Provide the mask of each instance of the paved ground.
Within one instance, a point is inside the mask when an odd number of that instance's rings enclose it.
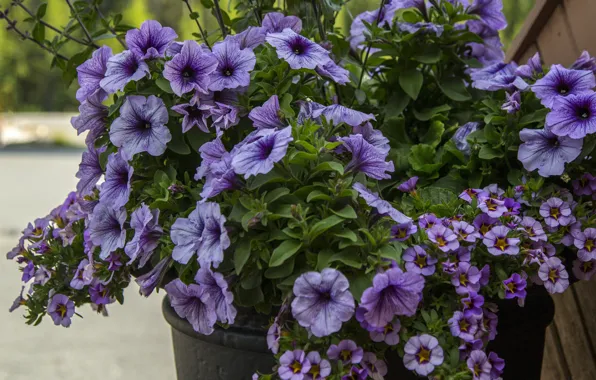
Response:
[[[20,230],[30,221],[37,217],[46,215],[52,207],[60,203],[77,182],[74,177],[81,153],[62,152],[27,152],[10,153],[0,151],[0,380],[79,380],[169,380],[175,378],[170,332],[168,326],[162,317],[160,307],[161,295],[155,295],[147,299],[138,295],[136,285],[132,284],[125,294],[125,305],[115,305],[110,308],[110,317],[105,318],[95,314],[90,308],[80,310],[85,319],[74,319],[71,327],[67,329],[54,326],[49,318],[37,327],[26,326],[19,310],[11,314],[7,311],[20,289],[20,275],[15,262],[3,260],[4,254],[14,246]]]

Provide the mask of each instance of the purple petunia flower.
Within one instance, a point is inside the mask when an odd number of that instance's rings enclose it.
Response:
[[[253,121],[253,126],[258,129],[265,128],[280,128],[284,126],[281,113],[278,96],[273,94],[262,106],[253,108],[247,117]]]
[[[228,290],[228,284],[221,273],[212,272],[209,268],[200,268],[195,276],[195,280],[204,290],[213,302],[218,321],[222,323],[233,324],[237,313],[237,311],[233,305],[234,296],[232,292]]]
[[[403,254],[402,259],[405,263],[405,267],[408,272],[417,273],[421,274],[424,276],[428,276],[432,275],[435,271],[435,264],[437,263],[437,259],[427,254],[425,250],[421,246],[415,245],[415,246],[407,248]]]
[[[596,133],[596,93],[592,92],[588,93],[575,95],[570,95],[564,98],[560,98],[556,99],[552,107],[552,111],[546,117],[545,127],[554,134],[562,137],[566,136],[575,139],[580,139],[592,134]]]
[[[488,360],[487,355],[481,350],[473,350],[470,354],[468,358],[466,363],[473,376],[473,380],[490,380],[491,367],[492,367]]]
[[[504,205],[504,201],[492,197],[485,194],[479,194],[478,199],[478,208],[489,216],[493,218],[498,218],[508,212],[508,208]]]
[[[187,319],[195,331],[205,335],[209,335],[213,332],[217,317],[214,304],[205,288],[196,284],[185,285],[180,279],[176,279],[168,283],[164,288],[168,295],[172,307],[181,318]]]
[[[315,351],[311,351],[306,355],[306,359],[310,362],[311,366],[309,371],[305,375],[304,380],[323,380],[327,378],[331,373],[332,368],[330,363],[326,360],[321,358],[321,355]]]
[[[379,180],[391,178],[390,173],[394,171],[394,165],[392,161],[385,161],[388,155],[382,153],[364,139],[362,135],[351,135],[348,137],[343,137],[339,139],[345,148],[352,153],[352,159],[346,166],[346,171],[361,172],[372,178]]]
[[[131,180],[134,170],[132,166],[124,159],[120,153],[114,153],[109,156],[106,169],[105,182],[100,185],[100,202],[110,205],[115,208],[119,208],[126,205],[129,199],[131,188]]]
[[[480,124],[476,122],[468,122],[462,126],[458,128],[458,129],[453,136],[452,139],[457,149],[466,155],[470,155],[471,149],[469,142],[467,141],[467,137],[472,133],[478,130]]]
[[[98,181],[104,173],[100,163],[100,155],[107,149],[103,147],[96,149],[93,147],[88,147],[88,150],[82,154],[82,158],[76,177],[80,179],[77,185],[77,192],[82,196],[92,193],[95,188]]]
[[[191,130],[196,125],[202,132],[209,133],[208,123],[207,119],[211,116],[211,111],[212,107],[208,105],[192,105],[188,103],[173,106],[171,109],[179,114],[183,115],[182,128],[182,132],[185,133]]]
[[[342,85],[346,84],[350,82],[350,72],[337,64],[333,61],[329,60],[326,64],[318,66],[315,70],[320,75],[329,78],[335,82]]]
[[[88,147],[93,146],[97,138],[106,131],[106,120],[108,116],[108,107],[102,104],[102,92],[96,92],[79,106],[79,115],[71,118],[71,124],[77,131],[77,136],[86,131],[89,131],[85,140]]]
[[[194,179],[198,181],[206,176],[210,171],[210,165],[214,163],[220,162],[224,155],[228,153],[220,138],[219,137],[215,139],[202,145],[199,149],[200,154],[202,159],[201,164],[197,169]]]
[[[506,63],[501,61],[493,64],[487,65],[481,68],[477,69],[470,69],[470,78],[474,81],[493,78],[493,77],[503,75],[512,75],[516,74],[517,64],[514,62]]]
[[[251,26],[241,32],[235,35],[230,35],[225,38],[230,39],[237,41],[239,45],[240,49],[253,49],[263,44],[265,40],[267,33],[266,28],[260,27]]]
[[[90,238],[94,245],[101,247],[100,258],[105,260],[110,253],[119,248],[124,248],[126,239],[126,231],[124,228],[124,224],[127,218],[126,210],[123,208],[117,209],[113,208],[111,204],[100,203],[95,208],[89,219],[89,224]]]
[[[574,239],[574,244],[578,249],[578,255],[579,259],[585,262],[590,261],[596,259],[596,228],[587,228],[582,232],[575,234]]]
[[[243,174],[246,179],[253,175],[269,173],[273,168],[275,163],[281,160],[285,155],[289,144],[292,140],[292,127],[287,127],[281,130],[265,129],[260,130],[253,136],[249,135],[245,140],[246,143],[239,148],[233,155],[232,162],[232,167],[237,174]]]
[[[393,320],[395,315],[401,315],[410,316],[414,315],[421,299],[425,281],[423,276],[417,273],[405,272],[398,268],[392,268],[383,273],[379,273],[374,277],[373,286],[365,290],[362,296],[361,306],[367,310],[364,316],[366,321],[374,327],[383,327]]]
[[[433,372],[435,366],[442,365],[444,358],[443,350],[436,338],[427,334],[423,334],[419,336],[414,336],[409,339],[404,348],[405,353],[403,359],[404,364],[406,368],[413,371],[422,376],[426,376]]]
[[[311,364],[302,350],[296,350],[292,351],[287,351],[280,357],[279,361],[280,365],[278,369],[278,374],[282,380],[303,380],[311,368]]]
[[[556,99],[563,98],[572,95],[577,95],[591,92],[592,88],[596,87],[596,80],[594,75],[591,71],[583,70],[569,70],[557,64],[552,66],[550,70],[544,77],[540,79],[532,86],[532,90],[541,101],[544,106],[551,108],[554,104]]]
[[[286,16],[282,13],[276,12],[270,12],[265,15],[262,22],[262,27],[265,29],[266,33],[281,33],[284,29],[289,28],[296,33],[300,33],[302,29],[302,22],[299,17],[293,16]]]
[[[104,77],[106,73],[108,60],[112,55],[112,51],[110,47],[104,45],[93,52],[92,57],[80,65],[76,68],[77,72],[78,82],[80,87],[76,93],[76,99],[82,103],[95,94],[97,94],[97,98],[102,102],[108,95],[100,88],[100,82]]]
[[[518,229],[519,231],[523,231],[526,236],[531,240],[535,242],[542,241],[547,242],[547,237],[542,226],[542,224],[531,217],[525,216],[522,220]]]
[[[218,131],[218,137],[221,133],[220,130],[226,130],[233,126],[237,125],[240,121],[239,112],[239,108],[233,105],[229,105],[224,103],[215,102],[215,106],[209,110],[212,117],[213,124]]]
[[[152,95],[147,98],[143,96],[129,95],[120,110],[120,115],[112,124],[110,131],[110,139],[114,145],[121,148],[121,151],[126,159],[131,159],[136,153],[147,152],[153,156],[160,156],[165,152],[168,142],[172,140],[172,135],[166,125],[168,121],[168,112],[162,99]]]
[[[591,195],[596,192],[596,177],[589,173],[584,173],[580,178],[572,181],[572,183],[575,195],[581,196],[584,195]]]
[[[478,15],[483,23],[484,23],[490,28],[497,31],[505,29],[507,25],[507,22],[502,10],[503,5],[501,0],[474,0],[470,6],[466,10],[468,14]]]
[[[388,345],[393,346],[399,344],[399,332],[401,328],[401,324],[399,320],[395,319],[394,321],[389,323],[381,328],[377,328],[371,327],[370,336],[371,340],[375,342],[383,342]],[[358,308],[362,310],[362,320],[366,323],[364,316],[365,310],[361,308]]]
[[[501,109],[505,110],[506,111],[510,114],[512,114],[518,112],[521,108],[521,96],[519,91],[516,91],[512,93],[506,93],[506,102],[502,105]]]
[[[120,254],[116,253],[117,252],[112,252],[105,260],[108,264],[108,270],[111,271],[115,271],[119,269],[122,265],[120,258],[121,258]]]
[[[522,299],[526,297],[526,290],[527,283],[525,279],[521,277],[518,273],[514,273],[511,277],[503,281],[503,286],[505,293],[505,299],[519,298],[523,298]]]
[[[276,33],[271,33],[267,35],[266,40],[269,44],[276,48],[277,56],[281,59],[287,61],[291,68],[296,70],[301,69],[314,69],[318,66],[323,66],[330,61],[329,52],[316,43],[296,33],[287,27],[282,32]]]
[[[539,212],[542,217],[544,217],[544,221],[546,225],[552,228],[558,227],[560,225],[568,225],[570,221],[570,217],[572,212],[570,205],[566,202],[565,203],[562,199],[555,197],[550,198],[540,206]]]
[[[124,90],[125,86],[132,81],[138,81],[151,74],[148,65],[137,57],[129,50],[126,50],[110,58],[107,63],[107,69],[105,73],[105,77],[100,81],[100,87],[109,94]]]
[[[508,237],[508,235],[511,231],[507,226],[495,226],[483,236],[483,244],[488,248],[488,252],[496,256],[504,254],[509,255],[515,255],[519,254],[519,247],[520,239]]]
[[[473,341],[475,335],[478,330],[478,317],[473,314],[465,316],[463,312],[455,311],[452,318],[451,317],[448,321],[450,328],[451,334],[456,337],[469,342]]]
[[[481,274],[478,268],[474,266],[467,262],[459,262],[457,271],[451,276],[451,282],[456,288],[456,292],[461,295],[467,294],[471,292],[477,292],[480,288],[480,283]]]
[[[296,297],[292,302],[292,314],[301,326],[309,328],[313,335],[320,337],[327,336],[340,330],[342,323],[351,319],[355,309],[354,299],[349,290],[349,283],[346,277],[336,269],[326,268],[321,273],[315,272],[308,272],[297,278],[294,284],[293,291]]]
[[[560,259],[556,257],[550,257],[541,264],[538,273],[539,280],[542,280],[547,291],[552,294],[565,292],[569,285],[568,274]]]
[[[327,355],[329,359],[334,360],[338,360],[342,361],[344,365],[350,364],[357,364],[361,362],[364,353],[362,348],[357,346],[355,342],[351,340],[341,340],[338,345],[332,344],[327,351]]]
[[[189,214],[188,218],[178,218],[171,227],[171,238],[175,246],[172,252],[172,256],[174,260],[182,264],[187,264],[194,254],[197,253],[197,259],[201,267],[210,267],[212,264],[216,269],[223,260],[223,253],[230,245],[230,241],[225,226],[226,218],[222,215],[218,204],[210,202],[202,203],[198,202],[195,209]]]
[[[438,224],[427,230],[427,233],[429,240],[436,244],[439,249],[444,252],[448,252],[457,249],[460,245],[456,234],[451,230],[442,225]]]
[[[463,312],[465,317],[475,316],[477,317],[481,317],[483,313],[482,308],[484,304],[484,296],[480,295],[473,291],[470,291],[467,297],[462,298],[461,302],[463,306]]]
[[[524,142],[520,145],[518,153],[518,159],[523,165],[526,170],[531,171],[538,169],[538,173],[545,178],[552,175],[560,175],[564,172],[565,164],[571,162],[577,158],[581,152],[582,146],[582,140],[575,140],[568,137],[559,137],[544,129],[540,130],[532,129],[523,129],[520,133],[520,139]]]
[[[221,160],[210,164],[203,187],[203,189],[200,195],[205,200],[215,196],[225,191],[236,189],[241,187],[241,183],[236,174],[232,166],[232,157],[229,153],[225,153]]]
[[[417,184],[419,178],[416,176],[410,178],[406,181],[400,184],[397,188],[399,191],[406,192],[414,192],[416,188],[416,184]]]
[[[370,122],[366,122],[358,126],[353,127],[352,132],[354,134],[361,134],[365,140],[375,147],[380,153],[387,154],[390,150],[390,146],[389,141],[382,133],[382,132],[373,128]]]
[[[577,279],[582,280],[589,281],[596,272],[596,260],[585,261],[579,260],[574,260],[573,263],[572,272]]]
[[[569,69],[576,70],[588,70],[596,73],[596,58],[590,56],[589,52],[584,50],[580,56],[572,65]]]
[[[312,116],[314,119],[324,116],[326,120],[330,122],[334,125],[337,125],[343,123],[353,127],[357,127],[371,120],[377,120],[373,114],[368,114],[337,104],[334,105],[328,106],[314,110],[313,109]]]
[[[256,57],[253,51],[249,49],[241,49],[238,41],[231,39],[226,39],[225,41],[217,43],[213,46],[213,55],[217,61],[217,69],[211,73],[210,79],[209,90],[214,91],[220,91],[226,89],[231,89],[248,86],[250,83],[250,72],[254,69],[256,62]]]
[[[22,286],[20,293],[15,299],[13,302],[13,303],[9,309],[9,313],[10,311],[12,314],[13,311],[26,304],[26,299],[24,298],[23,297],[25,286]]]
[[[416,233],[418,229],[416,225],[410,221],[406,223],[394,225],[391,229],[391,235],[394,240],[399,241],[404,241],[408,239],[412,234]]]
[[[179,54],[176,54],[172,60],[166,62],[163,74],[165,78],[169,81],[174,93],[179,96],[192,91],[198,91],[203,93],[207,93],[210,82],[210,75],[218,68],[218,62],[212,53],[206,52],[203,49],[196,41],[190,40],[186,40]]]
[[[386,215],[392,218],[396,223],[402,224],[411,223],[412,219],[408,217],[394,208],[390,203],[386,201],[381,199],[378,194],[371,191],[364,185],[360,183],[354,183],[353,187],[365,201],[368,205],[375,208],[380,215]]]
[[[494,352],[490,352],[488,356],[489,363],[492,365],[490,376],[491,374],[491,379],[499,379],[502,374],[505,366],[505,362],[504,359],[498,357],[498,355]]]
[[[147,263],[158,244],[160,238],[163,233],[163,229],[158,225],[160,210],[156,208],[152,210],[142,202],[139,208],[132,212],[131,217],[130,226],[135,232],[133,239],[129,241],[125,248],[125,252],[130,259],[128,265],[140,257],[138,268],[142,268]]]
[[[475,22],[473,23],[468,23],[468,29],[483,39],[483,43],[470,43],[467,45],[471,50],[468,54],[470,57],[478,59],[483,65],[488,65],[504,61],[505,56],[500,36],[498,31],[491,28],[483,22]]]
[[[172,260],[171,256],[166,256],[152,269],[147,273],[138,277],[135,281],[139,286],[139,293],[147,298],[152,293],[159,283],[163,278],[165,273],[169,267]]]
[[[151,59],[163,57],[167,48],[178,36],[172,28],[168,27],[164,27],[158,22],[154,20],[146,20],[141,24],[140,29],[132,29],[127,31],[125,39],[130,50],[140,59]]]
[[[472,87],[482,90],[489,91],[495,91],[506,90],[510,92],[521,91],[527,90],[530,86],[521,78],[515,75],[498,75],[493,77],[485,79],[477,80],[472,83]]]
[[[515,70],[515,74],[524,78],[530,79],[536,74],[542,73],[543,71],[540,54],[541,53],[537,52],[530,58],[528,60],[526,65],[521,65]]]
[[[279,341],[281,334],[281,329],[277,321],[275,321],[269,328],[267,334],[267,342],[268,348],[273,354],[277,354],[279,350]]]
[[[71,323],[71,318],[74,314],[75,307],[73,301],[69,299],[66,295],[62,294],[54,294],[50,300],[47,308],[47,312],[50,316],[56,326],[61,325],[64,327],[69,327]]]

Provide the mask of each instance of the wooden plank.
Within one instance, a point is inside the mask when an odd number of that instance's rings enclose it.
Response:
[[[573,63],[579,55],[579,53],[570,31],[565,10],[563,6],[559,5],[552,14],[550,18],[538,36],[537,40],[539,49],[541,53],[543,61],[548,65],[558,63],[567,66]]]
[[[521,65],[526,63],[534,54],[538,52],[538,47],[536,43],[530,45],[526,51],[521,54],[517,63]]]
[[[555,325],[551,324],[546,331],[544,356],[543,360],[541,380],[559,380],[570,379],[570,373],[564,358],[562,354],[562,350]]]
[[[567,291],[564,293],[553,296],[555,303],[555,316],[554,320],[560,340],[565,361],[568,365],[573,380],[592,380],[596,379],[596,365],[590,353],[590,344],[582,325],[580,314],[580,310],[571,291]]]
[[[581,312],[583,327],[586,332],[591,348],[592,361],[596,361],[596,297],[593,296],[596,294],[596,276],[590,281],[581,281],[573,285],[574,296]]]
[[[596,16],[596,1],[592,0],[564,0],[564,5],[572,35],[580,52],[586,50],[592,54],[596,54],[596,40],[594,37],[596,34],[596,24],[595,20]]]

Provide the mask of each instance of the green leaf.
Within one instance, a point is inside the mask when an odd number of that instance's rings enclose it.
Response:
[[[341,231],[334,234],[335,236],[349,240],[353,242],[356,242],[358,239],[357,235],[351,230],[343,230],[345,231]]]
[[[293,164],[303,164],[310,161],[315,161],[317,160],[319,156],[318,155],[314,153],[310,153],[302,151],[298,151],[296,152],[290,156],[289,162]]]
[[[312,240],[329,229],[342,222],[344,219],[336,215],[331,216],[326,218],[314,224],[311,229],[309,235]]]
[[[47,3],[41,3],[37,9],[36,14],[36,18],[39,19],[43,18],[45,16],[47,9]]]
[[[414,115],[418,120],[423,121],[427,121],[434,117],[436,115],[442,112],[448,111],[452,108],[449,105],[446,104],[436,107],[423,109],[419,111],[415,110],[413,110]]]
[[[283,187],[279,188],[277,188],[267,193],[264,199],[265,203],[269,204],[274,202],[278,199],[290,193],[290,189]]]
[[[396,117],[399,116],[408,105],[411,99],[401,88],[396,88],[391,94],[385,107],[385,112],[386,118]]]
[[[173,94],[174,93],[172,89],[169,81],[162,76],[159,76],[155,81],[156,85],[163,91],[169,94]]]
[[[38,42],[43,44],[45,40],[45,26],[41,23],[39,22],[34,25],[32,32],[32,36],[34,40]]]
[[[463,80],[464,79],[452,77],[450,78],[445,78],[438,84],[444,94],[451,99],[457,101],[466,101],[472,98],[471,97],[467,90],[467,89]]]
[[[384,258],[397,261],[399,263],[401,260],[401,253],[402,251],[401,246],[397,246],[393,244],[388,244],[379,249],[379,253],[382,258]]]
[[[247,183],[247,188],[252,191],[257,189],[261,186],[268,183],[279,182],[285,182],[286,178],[282,172],[276,168],[275,168],[266,174],[260,174],[256,176],[250,178]]]
[[[434,173],[436,171],[444,165],[441,163],[435,163],[436,154],[435,150],[432,146],[424,144],[419,144],[412,147],[408,159],[414,170],[430,174]]]
[[[273,252],[269,264],[270,267],[274,267],[278,266],[282,264],[300,250],[303,244],[299,241],[295,240],[287,240],[283,241]]]
[[[243,239],[239,244],[234,252],[234,265],[236,274],[239,275],[250,256],[251,250],[251,242],[247,239]]]
[[[309,142],[301,140],[298,140],[294,142],[294,145],[299,146],[305,149],[307,152],[316,154],[317,153],[318,153],[317,149],[311,144]]]
[[[170,128],[171,136],[172,134],[172,139],[167,145],[168,148],[174,152],[181,155],[187,155],[191,153],[190,148],[186,142],[183,135],[182,130],[179,125]]]
[[[334,171],[342,175],[344,174],[344,167],[341,163],[333,161],[327,161],[320,164],[316,167],[314,168],[313,173],[316,173],[324,171]]]
[[[519,121],[518,127],[519,126],[520,127],[525,126],[532,123],[544,123],[545,120],[547,115],[550,111],[551,110],[547,108],[543,108],[532,113],[524,115]]]
[[[359,89],[356,89],[354,93],[354,95],[359,104],[363,104],[366,100],[366,94],[363,90]]]
[[[439,46],[432,44],[433,45],[425,45],[420,48],[420,53],[414,56],[414,59],[422,63],[429,64],[433,64],[439,62],[441,58],[441,50]]]
[[[358,269],[362,267],[363,263],[358,253],[358,251],[354,250],[344,250],[333,254],[329,260],[329,263],[338,261],[348,266]]]
[[[350,291],[356,300],[359,302],[364,291],[372,285],[372,278],[371,274],[367,274],[363,271],[358,271],[354,277],[349,278],[350,287]]]
[[[202,5],[206,8],[209,9],[211,9],[214,5],[213,1],[211,0],[200,0]]]
[[[339,211],[331,210],[334,214],[339,216],[345,219],[356,219],[357,215],[352,206],[348,205],[346,205],[343,209]]]
[[[495,158],[500,158],[504,157],[504,153],[500,151],[492,148],[492,147],[485,145],[483,145],[480,150],[478,155],[480,159],[487,160],[491,160]]]
[[[427,144],[435,148],[440,144],[445,128],[443,123],[436,120],[431,123],[427,132],[421,139],[421,143]]]
[[[401,87],[407,95],[409,95],[412,99],[416,100],[422,87],[423,83],[423,74],[416,69],[411,69],[405,71],[400,74],[399,79],[399,83]]]
[[[306,199],[306,202],[317,201],[317,200],[330,201],[332,198],[327,194],[319,190],[315,190],[311,192],[310,192]]]
[[[256,305],[264,300],[264,295],[260,286],[256,287],[252,289],[245,289],[241,287],[237,287],[234,300],[237,300],[240,306],[251,307]]]
[[[520,170],[514,169],[510,169],[507,173],[507,179],[509,183],[513,186],[516,186],[522,184],[522,180],[523,174]]]
[[[287,92],[286,92],[280,101],[280,108],[282,112],[286,118],[291,118],[295,116],[295,113],[292,108],[291,105],[293,98],[291,94]]]
[[[293,273],[294,268],[295,258],[292,257],[281,265],[277,267],[268,268],[264,274],[265,278],[272,279],[276,279],[283,278],[288,276]]]
[[[500,134],[495,127],[495,126],[491,124],[487,124],[484,128],[484,135],[487,141],[488,142],[493,145],[499,144],[501,140],[501,136]]]
[[[326,249],[322,250],[321,250],[317,256],[317,265],[316,269],[320,271],[321,270],[327,268],[330,259],[333,255],[335,251],[329,250],[324,250]]]
[[[191,128],[185,135],[193,151],[198,152],[200,147],[207,142],[212,140],[212,136],[209,134],[202,131],[198,128]]]

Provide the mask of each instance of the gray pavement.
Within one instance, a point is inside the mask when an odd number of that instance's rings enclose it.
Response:
[[[26,326],[20,310],[8,314],[8,309],[20,290],[20,273],[15,262],[3,260],[4,254],[14,246],[18,238],[18,233],[27,223],[37,217],[44,216],[54,207],[62,202],[68,192],[74,189],[80,153],[74,152],[4,152],[0,151],[0,290],[0,380],[121,380],[166,380],[175,379],[172,348],[169,327],[163,319],[160,309],[161,294],[146,298],[139,296],[137,286],[133,283],[125,293],[125,304],[109,306],[110,317],[105,317],[95,314],[89,307],[79,310],[85,319],[75,318],[70,328],[55,327],[49,317],[38,327]]]

